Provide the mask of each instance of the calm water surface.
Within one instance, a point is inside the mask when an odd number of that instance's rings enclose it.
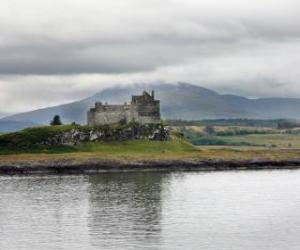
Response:
[[[32,176],[14,177],[4,176],[0,177],[0,250],[29,250],[68,249],[72,250],[117,249],[161,249],[174,250],[178,249],[241,250],[300,250],[300,171],[285,171],[214,172],[208,173],[139,173],[66,176]]]

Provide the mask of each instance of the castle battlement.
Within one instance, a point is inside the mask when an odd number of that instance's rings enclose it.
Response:
[[[124,105],[110,105],[106,103],[98,102],[95,103],[95,107],[90,109],[88,113],[88,126],[94,126],[108,124],[114,124],[119,123],[123,121],[127,123],[134,121],[142,124],[155,123],[160,123],[160,101],[155,99],[154,91],[152,91],[151,96],[148,92],[144,91],[142,95],[138,96],[132,96],[131,103],[129,104],[125,103]]]

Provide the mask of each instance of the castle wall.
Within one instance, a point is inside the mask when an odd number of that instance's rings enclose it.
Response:
[[[137,122],[141,124],[152,124],[159,123],[161,122],[160,118],[145,116],[139,116],[134,120]]]
[[[127,121],[126,120],[126,111],[131,107],[120,105],[105,105],[101,106],[97,106],[96,108],[90,110],[88,114],[88,125],[92,126],[108,124],[112,124],[121,122],[123,120]]]
[[[157,123],[161,122],[160,117],[160,108],[159,101],[151,103],[145,103],[136,105],[132,105],[133,114],[133,119],[137,122],[141,124]]]
[[[131,121],[135,121],[142,124],[153,123],[160,123],[160,103],[158,100],[154,100],[154,95],[150,96],[148,93],[144,92],[142,96],[133,96],[132,104],[128,105],[103,105],[100,103],[96,103],[95,108],[90,109],[88,113],[88,126],[95,126],[99,125],[120,123],[121,121],[125,121],[127,124]]]
[[[108,112],[96,112],[94,115],[94,119],[91,125],[108,124],[113,124],[121,122],[122,120],[126,120],[125,114],[124,112],[116,111],[110,111]]]
[[[154,101],[156,102],[148,103],[143,103],[136,106],[136,109],[139,115],[142,116],[149,116],[160,117],[160,105],[159,101]]]

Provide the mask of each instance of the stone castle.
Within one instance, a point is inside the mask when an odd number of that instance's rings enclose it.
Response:
[[[100,102],[95,103],[95,107],[90,109],[88,112],[88,125],[93,126],[109,124],[114,124],[122,122],[128,123],[134,121],[143,124],[160,123],[160,101],[155,99],[154,91],[152,91],[151,95],[147,92],[145,90],[141,96],[133,96],[130,104],[125,103],[124,105],[113,105],[103,104]]]

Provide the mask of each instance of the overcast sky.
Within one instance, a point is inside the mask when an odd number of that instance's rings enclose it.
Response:
[[[124,84],[142,82],[172,82],[185,81],[213,89],[222,93],[230,93],[253,97],[300,97],[300,0],[117,0],[1,0],[0,17],[0,112],[13,113],[73,101],[90,95],[106,87],[116,84]]]

